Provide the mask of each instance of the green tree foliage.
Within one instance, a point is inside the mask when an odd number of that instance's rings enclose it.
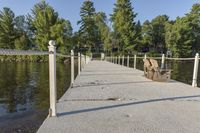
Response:
[[[171,23],[167,24],[166,29],[165,42],[166,40],[167,46],[172,52],[174,57],[187,57],[194,56],[195,53],[200,51],[200,4],[194,4],[190,12],[184,17],[180,18],[178,17],[174,23]]]
[[[149,47],[151,51],[162,53],[166,51],[165,36],[165,26],[168,21],[168,16],[164,15],[159,15],[161,16],[158,16],[151,21],[152,22],[146,21],[144,22],[142,30],[143,42],[144,45]]]
[[[174,57],[186,57],[190,56],[191,52],[191,41],[193,41],[189,39],[191,39],[189,33],[191,29],[190,29],[186,19],[185,17],[181,18],[177,18],[174,24],[172,24],[168,23],[166,26],[166,31],[167,31],[165,36],[165,40],[168,48],[169,49],[171,50]]]
[[[119,50],[123,52],[123,53],[129,51],[133,50],[136,44],[135,38],[135,24],[134,20],[136,16],[136,15],[133,11],[130,0],[117,0],[116,4],[115,5],[114,11],[111,17],[111,19],[113,23],[113,28],[115,33],[115,37],[120,39],[120,43]]]
[[[187,14],[186,15],[187,22],[190,30],[189,32],[190,36],[189,38],[192,39],[191,42],[192,53],[194,54],[200,51],[200,4],[194,4],[192,7],[191,11]]]
[[[15,49],[20,49],[24,50],[31,49],[32,47],[31,42],[28,35],[28,25],[26,21],[25,16],[18,16],[13,20],[15,21],[15,25],[16,37],[15,42],[14,40]]]
[[[142,45],[143,49],[145,52],[149,50],[149,48],[152,44],[152,36],[153,28],[151,24],[147,19],[143,24],[142,27]]]
[[[111,52],[112,52],[111,40],[111,36],[110,29],[107,24],[107,18],[105,13],[101,12],[97,13],[96,12],[95,18],[95,22],[97,25],[100,33],[101,39],[101,41],[104,47],[104,51]]]
[[[100,34],[97,26],[95,22],[95,16],[96,14],[93,2],[89,0],[87,0],[83,2],[80,13],[81,19],[78,23],[80,26],[79,32],[80,40],[82,41],[80,45],[81,47],[85,46],[89,48],[88,50],[89,50],[90,52],[92,47],[96,49],[98,49],[100,41]]]
[[[142,42],[142,28],[141,23],[142,22],[138,21],[135,26],[135,31],[136,33],[135,38],[136,36],[135,41],[136,43],[135,50],[140,51],[141,51],[142,47],[143,47]]]
[[[162,15],[160,16],[159,16],[153,19],[151,22],[153,30],[152,35],[153,51],[158,51],[162,53],[166,51],[165,36],[165,26],[168,21],[169,17],[166,15]]]
[[[35,41],[36,45],[39,50],[47,50],[48,43],[50,39],[56,40],[57,46],[57,47],[62,53],[66,53],[66,51],[65,51],[67,46],[65,46],[66,40],[72,33],[72,29],[71,24],[67,21],[63,19],[60,19],[57,12],[55,12],[53,8],[50,6],[44,1],[40,2],[41,3],[36,4],[32,10],[32,14],[30,15],[29,16],[29,21],[30,27],[34,35],[33,38]]]
[[[15,36],[15,32],[14,25],[15,25],[14,20],[15,16],[13,11],[9,8],[4,7],[2,11],[0,11],[0,48],[13,49],[14,47]]]

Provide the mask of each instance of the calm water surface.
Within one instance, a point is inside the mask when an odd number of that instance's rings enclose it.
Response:
[[[46,118],[48,114],[49,102],[49,72],[48,63],[19,63],[1,62],[0,65],[0,124],[1,132],[14,132],[14,131],[18,132],[18,130],[21,132],[36,132],[37,129],[45,118]],[[70,63],[67,64],[57,63],[57,90],[58,100],[68,88],[70,84]],[[20,130],[26,126],[27,122],[31,122],[31,130],[28,129],[24,131]],[[9,129],[9,127],[4,125],[7,121],[7,126],[8,124],[17,125],[13,127],[15,129]],[[77,62],[75,68],[75,74],[77,74]]]

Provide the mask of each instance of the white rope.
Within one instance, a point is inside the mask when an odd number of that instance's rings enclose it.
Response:
[[[67,58],[72,56],[68,55],[64,55],[59,53],[56,53],[56,56],[63,57],[67,57]]]
[[[165,59],[172,60],[194,60],[196,58],[167,58]]]
[[[20,50],[6,49],[0,49],[0,55],[47,55],[50,53],[46,51],[38,51],[24,50]]]
[[[171,58],[165,57],[165,59],[172,60],[194,60],[196,58]],[[146,58],[158,59],[162,59],[162,57],[148,57]],[[135,57],[138,59],[144,59],[144,57]],[[129,57],[129,59],[134,59],[134,57]],[[123,57],[126,59],[128,57]],[[108,57],[106,58],[110,58],[112,57]],[[199,57],[199,59],[200,59],[200,58]]]

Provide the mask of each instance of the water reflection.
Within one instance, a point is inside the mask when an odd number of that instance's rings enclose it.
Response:
[[[36,109],[48,109],[49,107],[49,74],[48,63],[17,63],[3,62],[5,63],[0,63],[0,116],[15,112],[19,112],[31,110]],[[64,91],[65,92],[69,86],[70,82],[70,64],[65,64],[57,63],[57,90],[58,98],[63,95]],[[75,70],[77,69],[77,65],[74,66],[76,66]]]

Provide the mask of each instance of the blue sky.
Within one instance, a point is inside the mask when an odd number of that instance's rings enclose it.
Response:
[[[134,10],[138,15],[136,19],[142,21],[140,22],[144,22],[146,19],[150,20],[158,15],[164,14],[169,15],[170,19],[174,19],[178,16],[184,16],[185,13],[189,12],[191,8],[194,3],[200,3],[200,0],[131,0]],[[77,31],[79,27],[77,25],[77,21],[81,19],[80,18],[79,14],[81,5],[84,0],[45,0],[59,13],[60,17],[62,17],[69,20],[72,24],[74,31]],[[0,10],[4,7],[10,7],[15,13],[15,15],[25,15],[28,13],[30,13],[32,8],[35,3],[40,2],[40,0],[0,0]],[[114,4],[117,0],[92,0],[97,11],[102,11],[106,13],[107,15],[111,14],[113,10]]]

